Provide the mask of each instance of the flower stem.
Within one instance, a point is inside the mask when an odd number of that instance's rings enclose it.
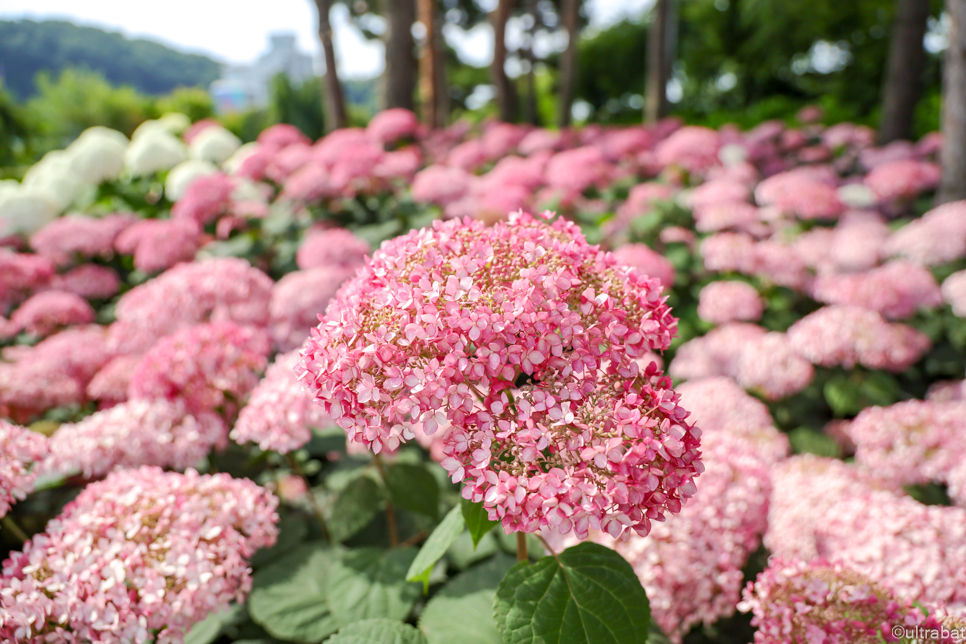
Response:
[[[528,547],[526,537],[526,533],[522,532],[516,532],[517,550],[517,562],[528,561]]]
[[[29,540],[29,536],[23,531],[10,515],[6,515],[0,521],[3,527],[7,529],[21,544]]]
[[[399,539],[395,513],[391,501],[387,500],[386,505],[386,513],[388,533],[389,533],[390,547],[395,548],[399,547]],[[375,464],[384,483],[388,486],[385,471],[382,460],[379,455],[374,455],[373,459]]]
[[[313,509],[314,514],[318,522],[323,534],[323,538],[327,541],[331,541],[331,537],[321,507],[315,494],[301,466],[293,455],[290,453],[285,455],[293,472],[298,476],[302,478],[305,483],[308,490],[307,494]]]

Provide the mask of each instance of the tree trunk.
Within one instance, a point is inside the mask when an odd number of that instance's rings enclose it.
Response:
[[[499,113],[499,120],[507,122],[511,122],[515,120],[516,107],[515,102],[515,89],[505,71],[505,65],[507,58],[507,52],[505,39],[507,22],[510,16],[512,9],[513,0],[498,0],[497,6],[491,14],[491,18],[494,35],[494,56],[491,71]]]
[[[921,82],[926,59],[923,41],[930,12],[929,0],[896,0],[895,5],[896,14],[883,88],[883,113],[879,134],[879,144],[885,144],[895,140],[911,138],[915,108],[921,94]]]
[[[670,65],[668,59],[668,37],[670,17],[670,0],[658,0],[654,6],[652,19],[648,34],[647,53],[647,72],[645,88],[645,122],[652,123],[656,122],[665,116],[667,112],[667,105],[666,86],[668,81]]]
[[[526,0],[527,12],[531,20],[525,51],[525,57],[529,65],[527,73],[527,98],[525,108],[525,116],[526,122],[532,125],[539,125],[539,121],[537,109],[537,96],[535,70],[536,58],[534,51],[534,45],[538,22],[538,14],[535,0]]]
[[[439,73],[437,69],[439,61],[439,57],[436,52],[436,11],[435,0],[418,0],[418,20],[425,28],[425,37],[421,49],[419,66],[422,121],[430,127],[438,127],[440,120],[438,114],[439,99],[438,83]]]
[[[945,54],[943,74],[943,103],[942,126],[943,142],[941,158],[942,162],[942,180],[937,199],[938,203],[966,199],[966,0],[945,0],[945,10],[949,18],[948,47]]]
[[[387,24],[385,51],[385,104],[387,108],[404,108],[411,111],[415,109],[414,96],[417,80],[417,63],[414,52],[415,46],[411,28],[416,19],[416,11],[415,0],[389,0],[385,5]]]
[[[325,81],[326,128],[329,132],[335,129],[347,127],[348,120],[340,82],[338,77],[332,37],[332,31],[329,20],[330,0],[315,0],[319,16],[319,24],[318,31],[324,54],[326,68]]]
[[[450,99],[446,65],[447,50],[438,15],[434,17],[437,23],[433,33],[434,37],[435,74],[434,78],[435,84],[436,110],[436,127],[441,128],[448,124],[450,112]]]
[[[562,128],[567,127],[570,123],[572,106],[576,81],[577,61],[577,39],[579,35],[579,20],[580,0],[562,0],[561,7],[561,22],[568,36],[568,42],[567,47],[561,55],[560,66],[561,83],[558,110],[558,126]]]

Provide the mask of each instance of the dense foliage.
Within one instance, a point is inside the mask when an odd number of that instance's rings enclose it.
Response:
[[[141,124],[130,137],[96,127],[32,167],[21,182],[0,182],[0,477],[2,485],[0,636],[13,641],[191,642],[620,643],[912,642],[919,628],[961,628],[966,603],[965,548],[966,202],[931,207],[940,137],[875,147],[871,130],[848,122],[826,128],[809,108],[794,127],[771,121],[747,131],[661,124],[558,132],[495,122],[428,132],[405,110],[383,111],[365,128],[338,130],[314,142],[291,126],[272,126],[247,145],[215,122],[171,115]]]

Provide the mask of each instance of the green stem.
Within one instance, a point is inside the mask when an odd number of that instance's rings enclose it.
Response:
[[[391,501],[387,500],[386,505],[387,528],[389,533],[390,548],[399,548],[399,539],[395,513]],[[373,459],[382,480],[384,484],[388,487],[385,471],[382,460],[379,455],[374,455]]]
[[[517,550],[517,562],[528,561],[528,547],[526,537],[526,533],[522,532],[516,532]]]
[[[22,544],[29,540],[29,536],[23,531],[10,515],[6,515],[0,520],[0,524],[5,528]]]

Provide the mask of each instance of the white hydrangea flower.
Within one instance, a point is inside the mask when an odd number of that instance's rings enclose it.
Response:
[[[256,142],[251,142],[241,145],[222,165],[225,171],[230,174],[235,174],[246,160],[260,150],[260,144]]]
[[[56,205],[58,212],[62,212],[91,184],[77,174],[73,167],[73,155],[64,150],[48,152],[39,162],[26,171],[23,181],[23,186],[43,195],[51,202]]]
[[[242,145],[241,140],[225,128],[218,126],[212,126],[204,129],[192,140],[189,149],[190,157],[211,161],[219,164],[230,158]]]
[[[169,173],[166,179],[164,191],[166,197],[169,201],[174,202],[181,198],[188,186],[198,177],[215,173],[217,169],[213,164],[207,161],[195,159],[188,159],[175,166]]]
[[[877,198],[872,189],[865,185],[860,183],[854,183],[841,186],[837,190],[837,195],[840,201],[848,207],[857,209],[868,208],[876,204]]]
[[[129,143],[124,135],[112,129],[97,126],[85,130],[76,141],[69,146],[67,151],[71,158],[71,169],[82,181],[95,185],[103,181],[116,179],[124,167],[124,155]]]
[[[157,121],[162,124],[173,134],[181,134],[190,127],[191,121],[189,117],[183,113],[173,112],[169,112],[161,116]]]
[[[44,193],[33,188],[17,185],[13,188],[6,184],[0,190],[0,236],[21,233],[28,235],[32,234],[57,217],[60,211],[57,205]]]
[[[145,175],[172,168],[185,160],[187,156],[184,144],[177,138],[161,126],[153,126],[139,134],[143,123],[134,134],[131,145],[127,149],[125,153],[125,165],[133,175]]]
[[[745,161],[749,153],[744,145],[734,143],[722,145],[718,152],[718,158],[724,166],[729,166],[736,165]]]
[[[269,196],[260,188],[264,188],[266,184],[258,184],[248,179],[239,179],[232,193],[232,200],[235,202],[250,202],[267,203]]]

